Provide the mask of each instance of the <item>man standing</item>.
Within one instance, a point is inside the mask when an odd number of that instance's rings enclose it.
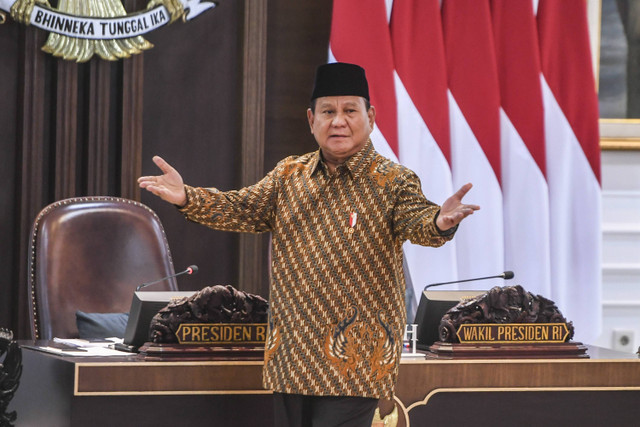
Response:
[[[219,230],[243,232],[272,232],[272,248],[269,329],[265,350],[264,386],[274,390],[275,426],[370,426],[379,398],[392,398],[399,365],[403,330],[406,323],[402,247],[403,241],[437,247],[451,239],[460,221],[480,207],[461,203],[472,184],[466,184],[440,207],[427,200],[421,191],[419,179],[412,171],[381,156],[375,151],[369,137],[375,123],[375,108],[370,105],[365,71],[355,64],[334,63],[319,66],[307,116],[311,132],[319,145],[319,151],[284,159],[257,184],[235,191],[222,192],[214,188],[196,188],[185,185],[177,171],[157,155],[153,159],[164,175],[139,178],[139,186],[178,206],[188,219]]]

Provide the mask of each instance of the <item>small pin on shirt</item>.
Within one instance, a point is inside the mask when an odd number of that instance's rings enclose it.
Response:
[[[351,228],[354,228],[357,222],[357,216],[358,218],[357,212],[352,212],[350,215],[349,224]]]

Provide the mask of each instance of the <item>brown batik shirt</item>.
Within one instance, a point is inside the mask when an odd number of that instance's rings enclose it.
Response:
[[[428,201],[422,193],[418,177],[412,171],[379,155],[370,142],[332,174],[323,162],[319,151],[285,159],[257,184],[235,191],[222,192],[214,188],[196,188],[185,186],[189,202],[182,210],[188,219],[219,230],[242,232],[271,232],[272,248],[269,330],[265,351],[264,386],[278,392],[311,395],[334,395],[391,398],[398,370],[404,326],[406,322],[402,243],[408,239],[419,245],[440,246],[452,238],[454,232],[440,234],[434,224],[440,207]]]

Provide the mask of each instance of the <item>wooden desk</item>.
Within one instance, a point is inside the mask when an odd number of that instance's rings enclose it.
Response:
[[[9,409],[18,411],[18,426],[160,426],[173,425],[254,426],[273,425],[270,391],[261,390],[262,362],[234,361],[170,362],[147,362],[137,360],[135,356],[97,360],[77,357],[61,357],[23,348],[24,370],[20,387]],[[449,361],[438,360],[402,361],[395,403],[400,409],[400,426],[540,426],[640,426],[640,361],[632,355],[609,352],[591,347],[588,352],[592,359],[485,360]]]
[[[558,359],[436,360],[406,361],[402,363],[396,391],[396,405],[400,411],[400,426],[562,426],[640,426],[640,360],[632,354],[625,354],[589,346],[590,359]]]
[[[16,426],[42,427],[75,426],[89,427],[152,426],[156,427],[201,425],[214,426],[272,426],[271,392],[263,389],[261,383],[262,361],[147,362],[138,360],[136,355],[108,358],[62,357],[23,347],[23,373],[19,388],[8,410],[16,410],[18,414]]]

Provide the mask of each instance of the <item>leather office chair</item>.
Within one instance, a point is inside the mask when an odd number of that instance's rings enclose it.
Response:
[[[32,228],[28,284],[32,339],[50,339],[54,337],[77,338],[76,310],[91,313],[121,313],[129,311],[133,293],[138,285],[174,274],[174,269],[168,244],[163,227],[157,215],[149,207],[134,201],[120,198],[99,196],[71,198],[59,201],[44,208],[37,217]],[[177,284],[175,278],[153,285],[153,290],[177,291]]]

